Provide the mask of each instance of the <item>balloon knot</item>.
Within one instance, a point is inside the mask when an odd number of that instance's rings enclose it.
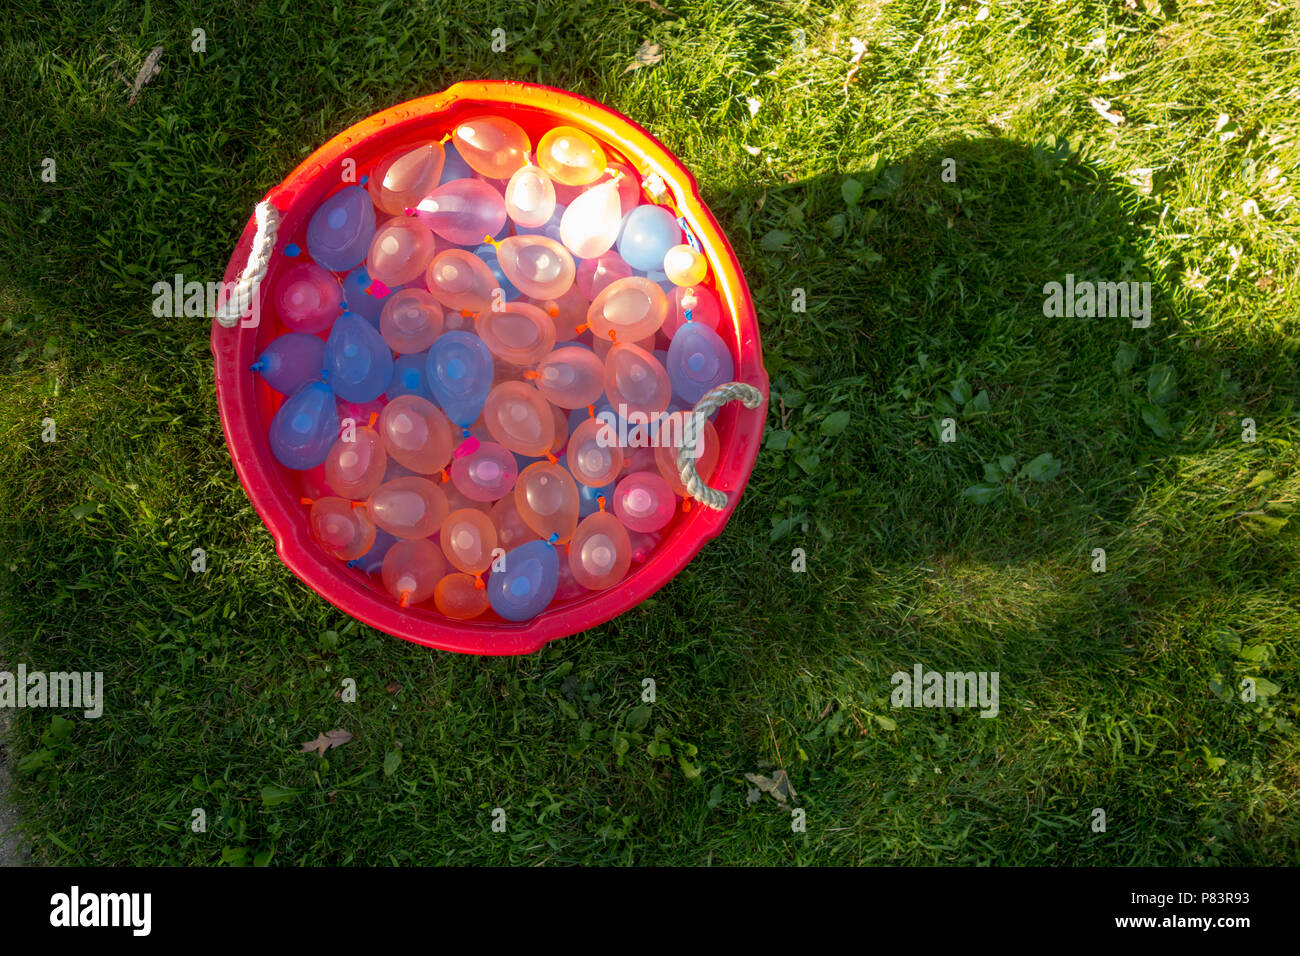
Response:
[[[469,434],[468,430],[464,430],[464,434],[465,440],[454,450],[453,457],[459,459],[472,454],[478,450],[480,446],[479,440]]]
[[[596,414],[595,410],[595,406],[593,404],[589,404],[587,407],[589,414],[589,418],[595,418]]]
[[[314,500],[310,498],[304,497],[300,497],[300,504],[303,505],[309,506],[314,504]]]
[[[559,537],[557,532],[552,532],[550,536],[547,538],[545,543],[553,547],[558,540]]]
[[[260,359],[249,366],[249,370],[255,372],[262,371],[266,366],[263,360]]]
[[[498,246],[498,242],[493,237],[489,235],[484,235],[484,242],[490,245],[494,248]]]
[[[372,411],[369,416],[368,425],[372,430],[377,422],[379,416],[377,412]]]
[[[403,591],[400,597],[399,603],[399,607],[406,608],[409,604],[410,593],[406,591]]]
[[[529,380],[534,380],[540,378],[540,373],[534,370],[529,369],[523,372],[524,377]]]
[[[589,325],[586,323],[581,323],[575,327],[575,331],[577,334],[581,334],[589,329]]]
[[[485,585],[483,581],[480,573],[474,576],[474,584],[476,590],[481,590],[485,589]]]
[[[549,316],[553,319],[558,317],[559,313],[559,309],[554,306],[550,306],[546,311]]]
[[[545,456],[551,464],[558,464],[558,458],[548,451]]]
[[[599,511],[604,512],[606,507],[606,496],[602,495],[597,498],[598,507],[599,506]]]
[[[693,310],[687,309],[684,314],[685,318],[685,322],[689,323],[693,321]]]

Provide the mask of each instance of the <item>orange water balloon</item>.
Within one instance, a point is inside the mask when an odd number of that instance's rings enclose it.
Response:
[[[703,254],[687,244],[680,244],[670,248],[665,254],[663,262],[663,271],[671,282],[678,286],[692,286],[701,283],[707,274],[707,261]]]
[[[612,347],[605,361],[605,390],[607,398],[616,413],[626,419],[630,413],[640,413],[652,418],[667,408],[671,398],[671,385],[667,371],[652,354],[636,345],[620,343]]]
[[[596,338],[611,338],[611,331],[619,341],[636,341],[654,334],[662,325],[667,314],[667,297],[658,284],[642,276],[632,276],[611,282],[593,300],[588,312],[588,322]]]
[[[453,137],[457,152],[474,171],[492,179],[507,179],[525,163],[525,158],[530,149],[529,137],[518,124],[499,116],[484,116],[461,123],[454,131]]]
[[[549,404],[534,387],[520,382],[509,381],[493,386],[487,397],[483,411],[484,421],[493,439],[511,451],[527,457],[541,457],[550,451],[555,438],[555,423]]]
[[[337,497],[325,497],[312,501],[308,522],[311,536],[326,552],[337,558],[346,561],[360,557],[370,549],[376,537],[376,525],[365,507],[355,506],[353,502]]]
[[[491,309],[480,312],[475,323],[478,334],[493,355],[515,366],[534,365],[550,353],[555,343],[556,333],[553,321],[542,309],[518,300],[504,303],[499,311]],[[503,380],[498,376],[495,381]]]
[[[388,454],[400,464],[418,474],[433,474],[440,471],[450,460],[454,445],[453,429],[445,414],[435,404],[419,396],[407,394],[394,399],[385,406],[379,417],[378,430]]]
[[[542,226],[551,218],[556,206],[556,196],[554,183],[546,172],[536,165],[528,164],[515,171],[507,184],[504,195],[507,215],[520,227],[531,228]]]
[[[606,157],[603,149],[596,139],[582,131],[570,126],[558,126],[543,135],[537,146],[537,162],[555,181],[569,185],[582,185],[594,182],[604,173],[606,166]]]
[[[384,557],[381,570],[381,578],[385,588],[404,607],[421,603],[434,594],[435,588],[446,572],[446,562],[436,545],[425,537],[411,540],[403,540],[393,544]]]
[[[590,350],[577,346],[560,347],[546,355],[528,377],[540,393],[553,405],[567,409],[581,408],[595,403],[604,391],[604,365],[601,359]]]
[[[380,435],[371,428],[362,426],[355,429],[355,434],[350,436],[345,433],[331,448],[324,465],[326,477],[330,488],[340,497],[356,500],[367,498],[383,481],[387,463],[387,457]],[[352,439],[345,442],[345,436]]]
[[[435,252],[435,239],[432,231],[417,219],[406,216],[393,216],[377,228],[369,246],[366,268],[370,277],[389,286],[396,287],[411,281],[423,274]]]
[[[492,562],[492,552],[497,546],[497,535],[496,528],[487,514],[473,507],[451,512],[444,521],[439,531],[439,539],[442,550],[448,561],[458,570],[470,574],[478,575],[486,571]]]
[[[412,147],[403,147],[388,154],[372,169],[366,187],[375,205],[385,212],[396,216],[414,205],[437,186],[444,167],[445,153],[443,145],[436,141],[428,141]]]
[[[575,580],[588,590],[603,590],[616,584],[624,578],[630,566],[632,548],[628,532],[616,516],[606,511],[598,511],[585,518],[578,526],[568,546],[569,567]]]
[[[466,250],[454,248],[437,253],[429,263],[426,273],[426,284],[430,293],[448,310],[478,312],[485,310],[492,305],[494,290],[498,288],[498,281],[486,264],[476,256]]]
[[[542,309],[552,320],[556,330],[556,340],[562,342],[574,340],[579,336],[578,326],[586,323],[590,301],[578,290],[575,272],[575,282],[566,292],[557,298],[541,299],[528,297],[525,301]]]
[[[592,344],[594,353],[603,364],[607,359],[609,353],[616,342],[607,338],[594,337]],[[653,354],[655,346],[655,336],[652,335],[632,343],[648,353]]]
[[[519,511],[513,494],[506,494],[492,508],[489,515],[497,531],[498,545],[508,551],[540,536],[524,520]]]
[[[400,290],[386,298],[380,317],[380,332],[386,343],[395,353],[408,354],[426,351],[443,331],[444,317],[442,308],[432,294],[420,289],[408,288]]]
[[[489,608],[489,599],[486,590],[475,576],[463,573],[453,573],[444,577],[438,583],[434,592],[435,605],[441,613],[454,620],[470,620],[484,613]]]
[[[610,181],[588,189],[570,203],[565,210],[560,220],[560,240],[575,256],[585,259],[601,256],[611,249],[618,237],[622,221],[618,182]]]
[[[617,445],[617,433],[604,421],[595,417],[585,419],[575,427],[569,438],[566,453],[568,467],[576,481],[591,487],[603,487],[616,479],[622,469],[624,457],[622,449]]]
[[[427,538],[437,530],[448,513],[446,496],[439,487],[429,480],[419,477],[404,477],[385,482],[367,499],[367,507],[376,525],[396,537],[407,539]]]
[[[497,260],[507,280],[527,296],[545,299],[559,297],[572,286],[576,270],[572,255],[561,243],[544,235],[527,234],[510,237],[496,244]]]
[[[676,441],[671,444],[665,443],[669,426],[665,425],[659,429],[659,443],[654,448],[656,466],[675,494],[684,498],[690,495],[680,479],[677,466],[677,456],[682,443],[679,436],[672,436]],[[717,433],[712,423],[706,420],[702,432],[701,444],[697,445],[697,453],[694,464],[700,479],[707,482],[711,476],[719,458],[719,441]]]
[[[556,535],[554,543],[562,543],[570,538],[577,526],[579,506],[578,490],[573,478],[564,468],[549,462],[537,462],[524,469],[517,479],[514,492],[514,501],[520,517],[538,535],[547,540]]]

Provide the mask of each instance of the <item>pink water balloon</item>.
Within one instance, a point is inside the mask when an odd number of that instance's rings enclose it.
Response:
[[[613,506],[614,513],[630,531],[650,532],[657,531],[666,526],[672,518],[676,505],[676,499],[668,483],[657,472],[641,471],[630,475],[622,479],[615,488]]]
[[[620,520],[608,512],[601,510],[586,517],[578,526],[568,546],[569,567],[575,580],[589,590],[603,590],[616,584],[625,577],[630,566],[632,547],[628,532]]]
[[[475,330],[493,355],[514,366],[534,365],[552,351],[556,336],[554,324],[550,317],[539,308],[520,301],[504,303],[500,311],[489,309],[478,314]]]
[[[506,496],[513,488],[518,472],[518,467],[514,456],[507,448],[495,442],[479,442],[478,447],[471,453],[455,459],[450,469],[451,483],[465,497],[476,502],[494,502]]]
[[[425,538],[437,531],[448,512],[446,497],[437,485],[423,477],[404,477],[385,482],[366,500],[370,516],[377,526],[397,537],[407,539]]]
[[[506,213],[516,225],[531,228],[542,226],[550,219],[556,205],[556,195],[554,183],[546,172],[536,165],[528,164],[515,171],[507,184],[504,194]]]
[[[671,385],[668,374],[661,363],[645,350],[633,344],[618,343],[612,348],[605,360],[605,390],[607,399],[617,414],[626,419],[630,413],[643,414],[650,418],[666,410],[671,399]]]
[[[571,186],[557,183],[555,187],[557,202],[565,206],[571,203],[584,192],[611,180],[617,181],[620,201],[620,220],[640,204],[642,197],[639,182],[639,177],[631,167],[618,162],[608,162],[605,170],[599,178],[592,183],[584,186]]]
[[[308,521],[309,531],[313,539],[329,554],[344,561],[355,559],[366,553],[374,542],[376,534],[376,525],[366,508],[354,502],[337,497],[326,497],[312,500]]]
[[[436,188],[444,167],[445,153],[443,145],[436,141],[427,141],[418,145],[403,147],[384,156],[372,170],[366,183],[366,188],[378,209],[393,215],[399,215]]]
[[[488,569],[493,559],[492,551],[497,547],[497,531],[488,515],[476,509],[464,509],[449,513],[439,530],[439,542],[448,561],[459,571],[474,575],[480,575]]]
[[[604,363],[592,351],[578,346],[568,346],[556,349],[545,356],[533,371],[524,373],[546,400],[558,407],[568,409],[581,408],[595,403],[604,391]]]
[[[414,208],[413,215],[440,237],[459,245],[478,245],[484,235],[496,236],[507,222],[505,203],[501,193],[488,183],[477,179],[458,179],[443,184],[419,201]]]
[[[618,182],[611,181],[589,188],[567,205],[560,222],[560,239],[575,256],[586,259],[600,256],[609,251],[618,237],[622,221]]]
[[[494,244],[497,254],[497,260],[507,280],[527,296],[546,299],[560,296],[572,286],[576,270],[572,255],[562,244],[544,235],[525,234],[511,237]]]
[[[275,287],[275,305],[281,319],[290,330],[305,333],[316,333],[326,330],[342,312],[342,291],[338,280],[332,274],[313,262],[301,262],[290,267],[280,276]]]
[[[421,289],[406,288],[386,298],[380,317],[380,332],[385,341],[393,351],[403,355],[426,351],[442,333],[444,326],[444,315],[441,306],[431,294]]]
[[[686,312],[690,312],[692,321],[699,322],[717,331],[721,320],[721,306],[715,294],[704,286],[677,287],[668,296],[669,309],[661,330],[667,338],[671,339],[686,320]]]
[[[437,585],[446,573],[446,562],[436,545],[424,538],[409,540],[402,540],[392,545],[382,561],[381,578],[386,590],[404,607],[421,603],[433,595]]]
[[[463,122],[454,130],[453,137],[457,152],[474,171],[492,179],[507,179],[522,166],[531,147],[527,134],[518,124],[499,116],[485,116]],[[489,232],[494,235],[499,229]]]
[[[470,252],[460,249],[447,249],[434,256],[426,272],[426,284],[431,295],[448,310],[465,311],[476,313],[490,308],[494,300],[494,292],[499,286],[496,278],[485,263]]]
[[[418,474],[427,475],[439,472],[450,460],[454,444],[453,429],[445,414],[435,404],[417,395],[409,394],[400,396],[387,404],[379,417],[378,428],[386,452],[401,465]]]
[[[513,452],[528,457],[541,457],[550,451],[555,438],[555,423],[549,404],[534,387],[520,382],[508,381],[494,386],[487,396],[483,411],[484,421],[494,440]]]
[[[570,185],[582,185],[594,182],[601,176],[606,167],[606,158],[603,148],[593,136],[571,126],[558,126],[543,135],[537,146],[537,162],[555,181]]]
[[[537,462],[524,469],[517,479],[514,491],[515,505],[522,520],[541,537],[554,543],[563,543],[571,537],[577,525],[579,506],[578,486],[567,470],[551,462]]]
[[[654,334],[663,324],[667,314],[667,299],[663,290],[655,283],[644,277],[632,276],[614,281],[603,289],[593,300],[588,312],[588,323],[597,338],[611,338],[612,332],[619,341],[636,341]]]

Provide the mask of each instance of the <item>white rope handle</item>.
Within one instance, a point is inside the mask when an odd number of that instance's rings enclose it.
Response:
[[[280,212],[268,201],[262,201],[255,207],[255,217],[257,228],[252,244],[248,261],[237,282],[235,288],[224,304],[217,309],[214,318],[221,326],[232,329],[251,305],[268,270],[280,220]]]
[[[705,484],[697,472],[695,450],[702,437],[704,424],[712,413],[727,402],[734,400],[741,400],[746,408],[754,409],[762,403],[763,395],[756,387],[740,382],[733,382],[716,387],[703,396],[689,415],[685,424],[682,445],[678,452],[677,463],[680,480],[690,495],[702,504],[717,510],[724,510],[729,500],[728,495]]]

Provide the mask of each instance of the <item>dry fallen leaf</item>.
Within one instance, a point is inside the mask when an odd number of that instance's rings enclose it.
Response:
[[[754,97],[747,97],[747,104],[751,117],[755,116],[760,109],[762,100]]]
[[[797,796],[790,782],[786,771],[782,769],[777,769],[770,778],[764,775],[745,773],[745,778],[759,790],[769,794],[779,803],[784,805],[790,800],[797,800]]]
[[[385,685],[385,691],[390,694],[394,694],[398,692],[402,689],[402,685],[398,682],[392,681]]]
[[[742,145],[746,152],[753,156],[758,156],[761,152],[761,148],[751,146],[747,144],[742,144]]]
[[[672,13],[654,0],[634,0],[634,2],[645,2],[653,9],[664,14],[672,16]]]
[[[336,729],[319,735],[315,740],[303,742],[301,746],[304,753],[315,750],[321,757],[329,749],[341,746],[349,742],[352,738],[352,733],[342,729]]]
[[[636,52],[632,63],[625,69],[624,73],[639,69],[648,65],[653,65],[661,61],[664,55],[659,44],[652,44],[648,40],[643,42]]]
[[[1125,115],[1117,109],[1112,109],[1110,101],[1096,97],[1089,97],[1089,103],[1098,113],[1101,117],[1112,124],[1117,125],[1124,123],[1126,119]]]
[[[1153,178],[1154,168],[1136,167],[1126,171],[1122,174],[1127,182],[1134,187],[1143,195],[1150,195],[1153,187]]]

